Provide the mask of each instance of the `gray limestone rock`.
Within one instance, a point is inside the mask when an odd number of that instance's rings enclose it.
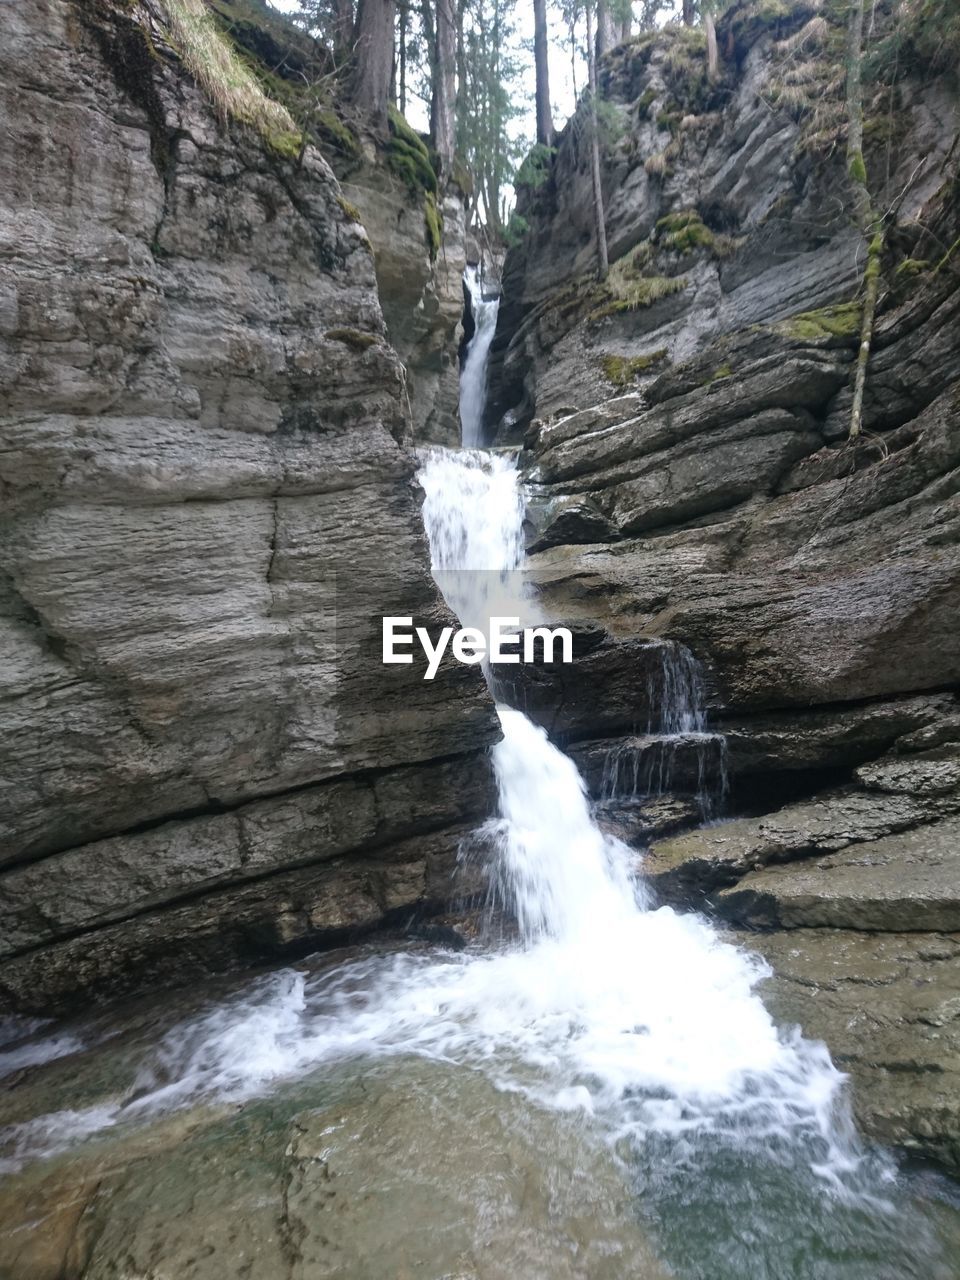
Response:
[[[0,696],[5,710],[0,749],[0,900],[5,904],[6,998],[36,1005],[71,991],[189,977],[191,965],[226,964],[293,911],[309,930],[367,927],[393,906],[424,901],[424,851],[402,854],[413,873],[385,872],[384,890],[341,891],[336,867],[361,876],[362,849],[390,862],[390,847],[429,831],[429,858],[453,866],[460,833],[489,814],[492,798],[485,751],[499,729],[479,672],[448,663],[433,683],[380,662],[380,617],[392,613],[436,621],[449,617],[432,582],[413,475],[402,367],[386,337],[370,240],[345,207],[335,176],[317,151],[286,160],[250,128],[224,124],[174,57],[162,5],[53,2],[5,11],[0,67],[5,145],[0,163],[0,255],[4,284],[0,346]],[[311,867],[319,868],[300,903],[295,879]]]

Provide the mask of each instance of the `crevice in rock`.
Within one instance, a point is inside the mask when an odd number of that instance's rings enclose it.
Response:
[[[207,805],[171,811],[152,819],[120,828],[106,830],[92,839],[76,844],[61,845],[34,856],[4,863],[0,871],[0,887],[4,876],[14,871],[38,864],[63,854],[111,839],[136,836],[173,823],[243,812],[258,803],[290,797],[346,782],[369,783],[372,787],[378,779],[411,769],[411,764],[398,764],[342,773],[271,790],[265,790],[233,802],[219,801],[213,796]],[[464,762],[483,756],[482,752],[471,751],[434,756],[416,763],[413,767],[428,769],[450,763]],[[397,840],[405,838],[410,832],[391,836]]]

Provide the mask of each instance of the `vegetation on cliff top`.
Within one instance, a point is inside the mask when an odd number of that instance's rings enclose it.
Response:
[[[256,129],[274,150],[291,157],[300,153],[302,136],[286,107],[266,94],[257,79],[220,32],[203,0],[167,0],[172,35],[186,67],[213,104],[223,120],[231,118]]]

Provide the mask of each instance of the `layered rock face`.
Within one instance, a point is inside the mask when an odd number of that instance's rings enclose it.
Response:
[[[499,344],[500,439],[524,437],[533,571],[550,614],[574,625],[580,654],[575,685],[540,669],[525,675],[526,706],[577,755],[614,828],[645,850],[649,880],[665,901],[716,912],[770,958],[777,975],[768,991],[779,1012],[825,1039],[854,1077],[856,1106],[868,1132],[960,1165],[957,1093],[960,751],[960,289],[956,88],[941,80],[899,82],[896,130],[867,125],[876,203],[890,212],[878,327],[869,363],[862,439],[847,442],[866,245],[855,225],[843,156],[843,116],[786,110],[798,61],[816,84],[825,35],[813,5],[773,24],[742,5],[719,26],[724,76],[711,86],[692,35],[645,36],[607,57],[603,83],[622,125],[605,158],[612,278],[602,287],[589,278],[595,256],[584,135],[573,126],[563,135],[547,182],[524,198],[531,233],[508,260]],[[651,756],[664,742],[645,736],[659,696],[656,675],[665,642],[686,647],[703,664],[712,729],[725,735],[725,760],[706,761],[717,778],[725,762],[736,821],[664,839],[661,832],[692,818],[684,797],[646,804]],[[690,736],[671,747],[675,788],[689,794],[704,788],[703,743]],[[571,278],[557,281],[555,262],[573,262]]]
[[[460,441],[459,406],[459,350],[464,309],[463,276],[465,265],[465,212],[461,199],[453,193],[442,201],[442,239],[434,257],[425,243],[423,202],[412,194],[381,165],[368,163],[357,169],[350,167],[342,175],[343,192],[358,209],[374,250],[379,297],[389,337],[406,370],[406,387],[415,441],[455,447]]]
[[[4,1004],[43,1008],[88,988],[115,990],[228,964],[374,923],[399,908],[448,897],[458,835],[490,810],[486,746],[496,735],[494,712],[477,671],[452,663],[429,685],[412,669],[380,666],[380,617],[444,618],[422,532],[400,361],[386,338],[370,244],[322,157],[309,147],[300,162],[280,156],[252,130],[224,127],[172,52],[161,5],[49,1],[4,11],[2,197],[0,633],[3,929],[0,991]]]

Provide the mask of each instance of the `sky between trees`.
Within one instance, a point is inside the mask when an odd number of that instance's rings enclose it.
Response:
[[[502,188],[500,214],[504,222],[513,203],[512,172],[536,141],[535,69],[534,50],[534,6],[531,0],[504,0],[510,27],[504,45],[504,65],[509,68],[507,89],[514,113],[506,122],[505,130],[513,145],[512,164]],[[552,114],[558,131],[575,110],[577,100],[587,86],[588,68],[584,14],[577,0],[547,0],[548,54]],[[430,129],[431,95],[430,75],[424,54],[422,60],[408,59],[407,91],[402,105],[406,117],[414,129],[426,134]],[[634,30],[682,18],[683,0],[640,0],[632,6]],[[291,15],[302,16],[305,0],[267,0],[276,8]],[[414,21],[407,35],[407,48],[416,49],[419,35]],[[574,37],[571,41],[571,15],[575,7],[580,9],[574,25]],[[420,4],[415,0],[409,5],[415,16]],[[629,0],[616,0],[626,9]]]

